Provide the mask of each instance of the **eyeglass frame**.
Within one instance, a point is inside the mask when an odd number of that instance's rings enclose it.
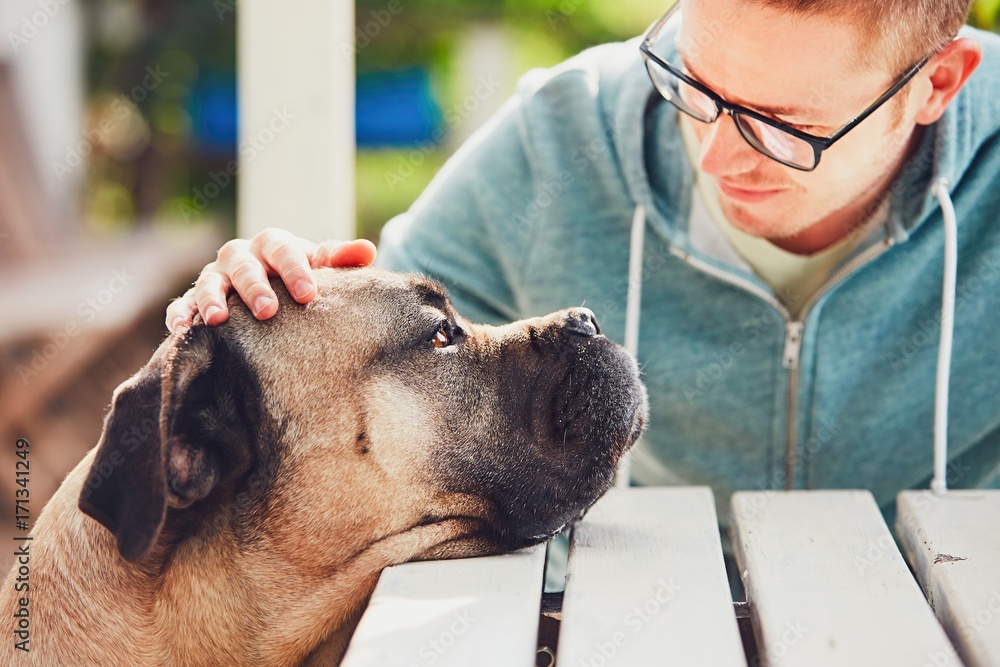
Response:
[[[826,137],[820,137],[802,131],[741,105],[730,103],[703,84],[693,79],[654,53],[651,49],[659,32],[680,7],[679,1],[647,30],[639,47],[648,69],[650,60],[680,80],[706,96],[715,103],[716,115],[711,121],[706,121],[679,107],[662,93],[650,73],[651,81],[658,94],[680,111],[696,120],[709,124],[715,122],[722,113],[729,115],[744,139],[752,148],[766,157],[786,166],[803,171],[813,171],[819,165],[822,153],[858,125],[902,89],[941,49],[936,50],[923,58],[906,71],[895,83],[862,112]],[[814,151],[814,164],[810,169],[788,162],[764,152],[747,139],[734,114],[745,115],[808,143]]]

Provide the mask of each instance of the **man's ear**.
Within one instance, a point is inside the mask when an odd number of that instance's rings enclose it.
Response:
[[[982,60],[982,49],[977,41],[968,37],[963,37],[954,40],[943,48],[941,52],[932,58],[925,67],[931,86],[930,92],[927,98],[922,104],[915,118],[916,123],[926,125],[936,122],[943,114],[948,105],[961,89]]]
[[[143,369],[116,389],[97,451],[78,503],[80,509],[114,533],[121,556],[131,561],[139,560],[152,549],[164,524],[168,507],[182,508],[206,497],[219,485],[247,472],[253,463],[255,439],[262,409],[259,386],[242,357],[206,326],[194,326],[181,337],[173,336],[166,340]]]

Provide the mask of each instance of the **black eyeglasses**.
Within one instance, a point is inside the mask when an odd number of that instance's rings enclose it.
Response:
[[[755,149],[764,155],[782,164],[802,171],[813,171],[819,163],[822,151],[828,148],[868,117],[907,84],[912,78],[935,54],[930,54],[914,65],[865,110],[830,135],[823,138],[809,134],[748,108],[727,102],[714,92],[656,55],[651,50],[663,29],[680,7],[679,1],[648,30],[640,46],[649,75],[655,87],[664,98],[679,110],[704,123],[713,123],[722,112],[731,117],[743,138]]]

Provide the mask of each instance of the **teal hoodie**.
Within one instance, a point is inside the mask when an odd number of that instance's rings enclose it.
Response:
[[[386,268],[427,273],[449,287],[459,312],[473,321],[499,323],[584,304],[593,310],[606,336],[624,343],[632,221],[637,217],[644,233],[637,355],[650,396],[649,429],[635,449],[630,480],[637,485],[707,485],[714,489],[724,542],[729,521],[729,496],[738,489],[869,488],[891,523],[898,491],[928,486],[932,474],[934,401],[943,273],[942,208],[930,191],[942,176],[948,181],[958,220],[957,298],[950,386],[948,484],[954,488],[1000,487],[1000,38],[992,34],[965,28],[983,46],[984,60],[938,122],[925,130],[920,147],[891,188],[888,220],[841,262],[798,321],[793,321],[767,284],[746,266],[714,225],[691,223],[693,168],[686,157],[673,108],[655,93],[639,54],[638,39],[594,47],[553,68],[528,72],[500,112],[458,150],[408,212],[389,221],[382,234],[377,262]]]

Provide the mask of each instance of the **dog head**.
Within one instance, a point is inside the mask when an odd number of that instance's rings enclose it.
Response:
[[[639,435],[646,415],[646,398],[634,359],[601,334],[591,312],[576,308],[499,327],[474,324],[456,314],[443,287],[425,278],[370,269],[317,270],[319,294],[305,307],[292,301],[278,280],[273,283],[281,303],[276,317],[257,322],[236,296],[230,297],[230,321],[215,328],[199,323],[166,339],[143,369],[118,388],[79,501],[80,508],[112,532],[122,557],[139,562],[156,546],[173,549],[196,537],[208,542],[222,529],[243,548],[286,543],[287,561],[329,572],[375,547],[390,550],[389,561],[480,555],[526,546],[546,539],[587,508],[611,485],[618,462]]]

